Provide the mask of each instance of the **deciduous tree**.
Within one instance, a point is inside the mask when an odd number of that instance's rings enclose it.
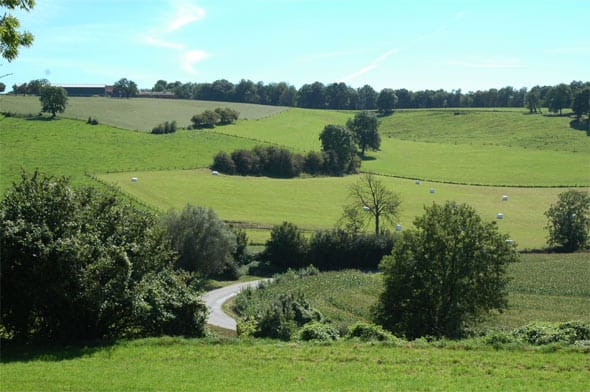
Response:
[[[571,252],[587,248],[589,244],[590,220],[590,196],[586,192],[575,190],[569,190],[560,194],[557,202],[548,209],[545,214],[548,219],[548,224],[546,228],[549,230],[548,244],[566,252]]]
[[[495,222],[483,222],[473,208],[467,205],[448,202],[443,205],[434,204],[426,208],[424,215],[414,221],[415,230],[404,231],[401,238],[395,244],[391,255],[384,258],[381,264],[385,287],[374,310],[374,317],[377,322],[396,334],[412,338],[424,336],[460,337],[466,326],[493,310],[503,310],[507,305],[507,286],[506,266],[519,259],[514,247],[507,242],[508,236],[499,232]]]
[[[31,45],[34,39],[33,35],[27,31],[19,31],[21,21],[9,12],[18,9],[29,11],[35,6],[35,0],[0,0],[0,13],[4,13],[0,18],[0,55],[10,62],[15,59],[18,55],[20,47],[27,47]]]
[[[127,78],[123,78],[113,84],[113,92],[115,96],[128,98],[136,96],[138,92],[138,88],[136,83],[134,81],[126,79]]]
[[[367,148],[375,151],[380,149],[381,138],[378,131],[379,121],[373,112],[363,111],[355,115],[354,118],[348,120],[346,125],[348,129],[354,133],[357,142],[361,149],[361,155],[364,156]]]
[[[388,114],[392,113],[397,103],[397,97],[392,89],[387,88],[380,91],[377,100],[377,110],[382,114]]]
[[[41,103],[42,107],[41,111],[51,113],[54,119],[57,113],[63,113],[67,105],[68,97],[66,90],[61,87],[51,86],[47,86],[41,89],[40,98]]]
[[[358,158],[356,155],[357,148],[354,135],[351,131],[342,126],[329,124],[325,126],[320,135],[320,139],[322,144],[322,149],[326,154],[325,162],[329,169],[333,174],[340,174],[354,172],[358,166]]]

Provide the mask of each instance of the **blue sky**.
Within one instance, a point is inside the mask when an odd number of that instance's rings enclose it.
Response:
[[[44,77],[54,83],[87,83],[110,84],[123,77],[134,80],[142,88],[151,88],[158,79],[186,82],[209,82],[224,78],[234,83],[243,78],[266,83],[285,81],[296,86],[317,81],[327,84],[342,81],[356,88],[368,84],[376,88],[438,89],[471,91],[509,86],[518,88],[590,79],[590,0],[503,0],[423,1],[284,0],[39,0],[30,13],[17,12],[23,26],[37,37],[32,47],[22,49],[19,57],[11,63],[0,59],[0,74],[12,74],[1,79],[8,86]]]

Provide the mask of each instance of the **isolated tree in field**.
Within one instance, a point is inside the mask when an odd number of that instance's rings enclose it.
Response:
[[[570,107],[571,104],[572,94],[570,87],[564,83],[558,85],[551,88],[548,93],[546,99],[547,105],[550,112],[562,114],[562,109],[565,108]]]
[[[113,84],[113,93],[115,96],[128,98],[136,96],[138,92],[138,88],[136,83],[134,81],[126,79],[127,78],[123,78]]]
[[[381,139],[378,130],[379,123],[375,114],[367,111],[361,111],[352,118],[347,121],[347,128],[353,132],[356,138],[356,140],[361,149],[361,155],[364,156],[367,148],[375,151],[379,150]]]
[[[375,320],[388,330],[411,339],[423,336],[450,337],[460,337],[466,326],[493,310],[503,310],[507,305],[507,286],[506,265],[518,261],[518,255],[514,247],[506,242],[509,236],[499,233],[495,222],[483,222],[473,208],[465,204],[459,205],[453,202],[448,202],[443,205],[434,204],[426,208],[423,216],[415,219],[414,224],[417,229],[404,231],[401,238],[397,241],[390,256],[385,257],[380,264],[384,274],[384,289],[374,310]]]
[[[23,175],[21,182],[13,185],[0,203],[0,251],[2,255],[0,266],[1,313],[3,329],[16,338],[58,340],[117,338],[133,335],[140,336],[167,334],[201,336],[204,331],[206,311],[196,292],[192,292],[187,286],[188,276],[173,271],[174,255],[154,215],[139,210],[118,199],[116,195],[91,188],[72,189],[67,179],[50,177],[35,172],[31,175]]]
[[[44,112],[51,113],[53,118],[55,118],[56,114],[64,112],[68,101],[68,96],[66,90],[61,87],[51,86],[47,86],[42,89],[40,95],[40,101],[42,105],[41,111]]]
[[[392,113],[397,103],[397,97],[392,89],[385,88],[387,89],[382,89],[377,98],[377,108],[378,112],[384,115]]]
[[[5,10],[12,11],[18,9],[29,11],[35,6],[35,0],[0,0],[0,14],[4,14],[0,18],[0,55],[5,59],[10,62],[15,59],[18,55],[20,47],[27,47],[31,45],[34,39],[33,35],[29,32],[25,31],[19,31],[20,20]]]
[[[560,251],[571,252],[588,248],[590,240],[589,238],[590,228],[590,196],[586,192],[574,190],[569,190],[560,194],[556,203],[550,206],[545,214],[548,219],[548,224],[546,228],[549,229],[548,246],[557,247]]]
[[[221,125],[226,125],[234,123],[238,118],[239,116],[239,112],[228,107],[224,108],[217,108],[215,109],[215,113],[217,113],[219,117],[218,123]]]
[[[357,169],[357,165],[354,161],[359,159],[356,155],[357,148],[354,134],[349,130],[342,126],[336,125],[326,125],[320,135],[320,139],[322,144],[322,149],[326,154],[326,165],[333,174],[339,174],[353,172]]]
[[[220,116],[216,111],[206,110],[201,113],[194,115],[191,119],[193,129],[214,128],[220,119]]]
[[[541,98],[540,96],[541,90],[539,86],[534,86],[526,95],[526,105],[529,110],[530,113],[537,113],[537,110],[540,110],[541,102]]]
[[[230,227],[220,220],[212,209],[187,204],[180,213],[170,210],[163,218],[163,222],[174,249],[178,252],[179,256],[177,263],[178,268],[188,271],[195,272],[205,277],[221,273],[234,267],[233,254],[236,248],[236,238]]]
[[[398,194],[385,187],[383,183],[372,174],[363,174],[356,183],[352,184],[349,190],[349,197],[351,201],[349,208],[356,208],[364,211],[373,218],[375,227],[375,235],[381,234],[381,224],[383,220],[393,223],[398,214],[399,208],[401,202]]]

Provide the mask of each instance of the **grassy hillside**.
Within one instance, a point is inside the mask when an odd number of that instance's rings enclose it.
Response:
[[[152,135],[148,133],[123,130],[103,125],[92,126],[79,121],[64,119],[48,121],[0,117],[0,194],[13,181],[17,179],[22,168],[30,170],[37,168],[49,174],[70,176],[75,183],[88,182],[84,177],[85,172],[95,173],[128,170],[159,170],[163,169],[205,167],[211,163],[212,156],[221,149],[251,148],[256,142],[206,131],[185,131],[181,130],[174,134],[164,135]]]
[[[587,283],[590,279],[590,254],[526,254],[521,256],[521,262],[509,266],[508,273],[512,280],[508,286],[509,299],[509,309],[503,313],[495,316],[483,325],[484,327],[498,329],[513,329],[535,321],[561,322],[571,320],[583,320],[590,323],[590,288]],[[303,291],[312,304],[325,316],[337,323],[348,325],[360,320],[370,321],[370,308],[377,300],[379,294],[382,290],[381,274],[368,274],[357,271],[324,272],[322,274],[297,279],[285,280],[280,283],[271,285],[266,289],[254,293],[258,301],[272,301],[279,293]]]
[[[212,110],[218,107],[230,107],[238,111],[241,119],[256,119],[271,116],[286,109],[285,107],[270,106],[223,102],[167,99],[137,98],[133,99],[122,99],[98,97],[70,97],[65,111],[60,117],[87,120],[89,116],[95,118],[101,123],[133,130],[150,130],[160,122],[176,120],[179,127],[187,127],[191,122],[192,116],[206,110]],[[7,96],[0,96],[0,112],[10,112],[35,115],[40,111],[41,107],[38,97],[28,96]]]
[[[347,202],[348,187],[357,180],[357,176],[284,179],[272,179],[264,177],[214,176],[207,170],[178,170],[161,172],[153,171],[138,171],[97,175],[101,180],[115,185],[125,192],[163,211],[172,208],[180,209],[188,202],[213,208],[225,220],[248,222],[267,227],[286,221],[293,222],[302,228],[310,230],[333,227],[342,213],[342,208]],[[454,200],[472,205],[486,220],[496,220],[500,230],[511,234],[521,248],[540,248],[545,246],[546,222],[545,212],[563,190],[558,188],[511,188],[464,186],[423,182],[418,186],[415,181],[388,177],[380,177],[384,184],[401,195],[402,202],[399,220],[403,227],[410,227],[415,217],[422,214],[424,205],[429,205],[434,201],[441,203],[447,200]],[[500,212],[504,214],[504,219],[497,221],[495,215]],[[134,175],[140,179],[136,184],[129,181]],[[509,195],[509,200],[503,203],[501,195]],[[431,187],[435,188],[435,194],[428,193]]]
[[[268,391],[368,391],[421,390],[438,391],[461,390],[471,391],[483,389],[520,391],[557,390],[585,390],[587,385],[590,356],[582,352],[549,352],[522,350],[507,351],[475,346],[461,350],[462,345],[449,343],[448,348],[440,348],[421,343],[408,344],[400,347],[342,342],[329,345],[286,343],[263,341],[230,341],[190,340],[179,338],[160,338],[121,342],[102,347],[81,347],[34,349],[24,348],[3,349],[1,369],[3,391],[62,391],[66,390],[87,391],[237,391],[247,390]]]

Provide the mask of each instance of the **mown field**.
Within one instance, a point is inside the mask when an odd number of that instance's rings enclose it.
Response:
[[[590,254],[522,254],[520,262],[509,266],[508,274],[511,279],[508,289],[509,308],[503,313],[494,315],[480,327],[487,329],[510,330],[537,321],[562,322],[572,320],[590,321]],[[382,279],[380,274],[368,273],[350,270],[346,271],[329,272],[281,281],[255,293],[253,302],[262,302],[273,301],[279,293],[302,291],[308,300],[326,317],[338,324],[349,325],[358,321],[371,321],[370,307],[375,304],[382,289]]]
[[[2,360],[2,391],[28,391],[33,390],[56,391],[70,390],[83,391],[159,391],[163,390],[186,391],[254,390],[269,391],[333,390],[352,391],[427,390],[435,391],[462,390],[509,390],[513,391],[556,390],[584,390],[587,385],[590,356],[581,352],[499,351],[484,348],[460,349],[456,347],[436,348],[416,343],[401,347],[347,343],[327,345],[244,341],[228,341],[217,344],[208,340],[193,340],[162,338],[122,342],[106,347],[61,350],[55,349],[24,351]]]
[[[191,124],[192,116],[206,110],[213,110],[218,107],[230,107],[240,112],[240,118],[251,120],[267,117],[288,109],[284,107],[257,105],[237,103],[188,100],[140,98],[132,99],[123,99],[99,97],[69,97],[66,112],[61,116],[85,121],[90,117],[95,118],[101,123],[121,128],[133,130],[149,131],[155,126],[165,121],[177,121],[178,127],[186,127]],[[37,115],[41,108],[38,96],[0,96],[0,112],[6,112]]]
[[[499,351],[476,345],[448,343],[448,347],[440,348],[417,342],[398,347],[343,342],[327,345],[245,340],[190,340],[179,338],[161,338],[125,341],[103,347],[51,348],[29,348],[9,350],[2,356],[2,391],[62,391],[66,390],[85,391],[195,391],[303,391],[318,391],[322,390],[357,391],[423,390],[436,391],[462,390],[466,391],[483,390],[536,391],[541,390],[580,391],[586,389],[590,365],[590,356],[582,352],[549,352],[521,350]]]

